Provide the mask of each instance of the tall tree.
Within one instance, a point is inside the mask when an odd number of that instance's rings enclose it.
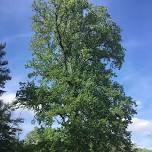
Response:
[[[4,49],[6,45],[7,44],[2,44],[1,42],[0,47],[0,95],[2,95],[5,91],[3,89],[5,85],[6,81],[10,80],[11,78],[9,74],[10,72],[8,68],[6,66],[8,63],[9,62],[3,59],[6,53],[5,53]]]
[[[131,122],[132,116],[136,113],[134,109],[135,104],[131,97],[126,96],[122,86],[113,80],[113,77],[116,76],[113,69],[120,69],[124,60],[125,51],[121,44],[120,28],[112,20],[105,7],[92,5],[86,0],[36,0],[33,4],[34,15],[33,18],[33,28],[34,34],[32,42],[32,51],[33,57],[27,67],[33,68],[33,72],[29,74],[29,77],[36,77],[37,79],[27,83],[22,83],[20,89],[17,93],[18,102],[22,105],[32,109],[35,111],[37,119],[42,125],[48,127],[55,123],[58,123],[59,128],[56,129],[57,136],[53,140],[60,144],[61,151],[67,152],[125,152],[132,151],[132,145],[130,137],[130,132],[127,131],[127,127]],[[57,144],[50,151],[59,151]]]
[[[11,117],[12,111],[13,110],[10,104],[4,104],[2,100],[0,100],[0,150],[1,152],[3,151],[12,152],[16,152],[17,148],[18,140],[16,138],[16,134],[18,131],[22,131],[18,128],[18,123],[21,122],[21,119],[14,119]],[[5,52],[3,49],[5,48],[5,44],[0,44],[0,96],[2,96],[2,95],[5,91],[3,90],[5,86],[6,81],[11,79],[11,78],[9,74],[10,73],[8,68],[6,67],[8,63],[8,62],[4,60]]]

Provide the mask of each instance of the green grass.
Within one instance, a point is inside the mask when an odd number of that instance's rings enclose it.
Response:
[[[152,152],[152,150],[144,149],[138,149],[137,152]]]

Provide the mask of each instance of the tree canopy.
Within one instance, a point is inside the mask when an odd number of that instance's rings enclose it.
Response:
[[[50,138],[54,146],[50,146],[50,151],[77,152],[129,152],[133,151],[132,148],[131,135],[127,128],[130,123],[135,112],[135,104],[131,97],[126,96],[122,86],[112,78],[116,77],[115,69],[120,69],[124,60],[125,50],[121,44],[121,31],[120,29],[110,16],[106,8],[102,6],[96,6],[88,2],[88,0],[36,0],[33,4],[33,9],[34,13],[32,26],[34,33],[31,44],[32,58],[27,67],[33,70],[29,75],[30,78],[34,78],[33,81],[26,83],[21,83],[21,87],[17,94],[17,100],[19,104],[35,111],[37,121],[45,128],[52,127],[55,123],[55,136],[50,133]]]

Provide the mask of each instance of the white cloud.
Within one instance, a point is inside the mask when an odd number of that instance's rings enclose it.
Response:
[[[131,126],[131,130],[134,132],[141,132],[145,134],[147,134],[152,133],[152,120],[148,120],[136,118],[133,119],[133,124]]]
[[[25,109],[20,108],[16,110],[12,113],[12,117],[15,118],[22,118],[24,121],[25,122],[20,124],[20,128],[22,129],[22,132],[20,136],[20,139],[24,139],[26,137],[27,133],[28,133],[33,129],[36,124],[35,125],[31,123],[34,117],[34,112],[30,110],[25,108]],[[15,99],[16,94],[14,93],[6,93],[0,97],[0,100],[3,100],[4,103],[10,103],[14,101]]]
[[[20,136],[20,139],[24,139],[26,137],[27,133],[28,133],[38,124],[33,125],[35,124],[32,124],[32,121],[34,117],[34,112],[30,110],[25,108],[23,109],[24,108],[20,108],[18,109],[14,111],[13,110],[12,117],[15,118],[22,118],[24,121],[25,122],[20,124],[20,128],[22,129],[22,132]],[[0,100],[3,100],[4,103],[9,103],[13,102],[14,99],[15,101],[15,95],[16,97],[15,93],[5,93],[4,95],[0,97]]]
[[[132,125],[129,126],[129,130],[133,131],[132,132],[132,139],[135,144],[140,147],[144,147],[147,148],[152,149],[152,142],[151,144],[152,138],[152,120],[148,120],[136,118],[134,118],[133,121]]]
[[[0,100],[3,100],[4,103],[10,103],[14,101],[15,99],[15,95],[16,97],[15,93],[6,93],[0,97]]]
[[[26,119],[33,118],[34,114],[34,112],[26,108],[22,109],[24,108],[20,108],[16,110],[13,112],[13,117],[24,117],[24,119]]]

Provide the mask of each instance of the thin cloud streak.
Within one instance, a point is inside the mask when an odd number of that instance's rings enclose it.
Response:
[[[20,34],[9,36],[2,38],[1,39],[2,43],[3,42],[9,43],[16,40],[17,39],[25,38],[23,39],[28,38],[28,39],[31,38],[32,34],[33,33],[22,33]]]

